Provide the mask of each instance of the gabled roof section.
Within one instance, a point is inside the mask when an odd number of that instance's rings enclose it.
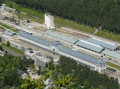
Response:
[[[11,31],[7,30],[3,32],[5,35],[11,36],[15,35],[15,33]]]
[[[107,49],[105,49],[105,50],[101,52],[106,55],[107,55],[116,59],[119,59],[120,61],[120,53],[114,52],[116,51],[111,51]]]
[[[56,32],[54,31],[48,30],[44,32],[46,34],[54,37],[68,42],[74,44],[77,40],[78,42],[78,40],[69,36],[64,35]]]
[[[107,48],[111,50],[115,50],[118,46],[114,44],[104,41],[94,38],[89,38],[88,41],[89,42],[99,45],[105,48]]]
[[[46,46],[50,46],[52,43],[38,37],[31,35],[31,34],[24,31],[20,31],[19,30],[18,35],[30,40],[34,41],[41,44]]]
[[[75,45],[83,47],[93,51],[98,52],[100,53],[104,48],[98,45],[82,40],[80,40],[76,42]]]
[[[81,59],[88,62],[95,64],[95,65],[104,66],[106,65],[106,62],[100,59],[97,59],[92,57],[85,54],[83,54],[81,53],[70,49],[59,45],[57,48],[62,52],[73,56],[77,58]]]
[[[59,41],[54,41],[52,45],[56,47],[59,45],[61,45],[63,44]]]

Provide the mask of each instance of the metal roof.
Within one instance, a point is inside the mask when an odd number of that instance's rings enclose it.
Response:
[[[101,52],[104,48],[98,45],[82,40],[79,40],[79,41],[75,43],[75,45],[83,47],[96,52]]]
[[[63,44],[59,41],[54,41],[52,45],[56,47],[59,45],[61,45]]]
[[[18,35],[30,40],[34,41],[41,44],[46,46],[50,46],[52,43],[47,41],[35,36],[31,35],[31,34],[24,31],[20,31],[19,30]]]
[[[54,31],[48,30],[44,32],[46,34],[57,38],[63,40],[74,44],[77,40],[78,42],[78,40],[69,36],[64,35],[56,32]]]
[[[94,64],[97,65],[101,66],[105,66],[106,64],[106,62],[100,59],[97,59],[92,57],[85,54],[83,54],[81,53],[70,49],[62,46],[60,45],[56,47],[62,52],[70,55],[71,55],[75,57],[83,60]],[[78,61],[79,61],[79,60],[78,59]]]
[[[15,34],[14,32],[7,30],[3,32],[5,35],[12,36]]]
[[[101,52],[101,53],[109,56],[117,59],[120,59],[120,54],[114,51],[111,51],[107,49],[105,49],[105,50]]]
[[[89,42],[102,46],[109,49],[114,50],[118,47],[117,45],[107,42],[94,38],[89,38],[88,41]]]
[[[103,66],[101,65],[105,66],[106,64],[106,62],[102,60],[97,59],[87,55],[81,53],[76,51],[74,51],[68,48],[62,46],[60,42],[56,41],[55,44],[55,45],[61,52],[71,55],[75,57],[83,60],[94,64],[99,66]],[[53,42],[53,44],[40,38],[34,36],[29,33],[23,31],[19,31],[18,34],[18,35],[30,40],[34,41],[38,43],[42,44],[46,46],[50,46],[54,44]],[[79,59],[78,61],[80,62]]]

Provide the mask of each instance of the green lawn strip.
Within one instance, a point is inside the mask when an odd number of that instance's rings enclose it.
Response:
[[[0,25],[1,25],[10,30],[17,33],[19,31],[14,28],[4,24],[0,23]],[[6,30],[5,28],[4,30]],[[2,28],[3,28],[3,27],[2,26]]]
[[[110,70],[116,70],[112,68],[110,68],[112,67],[107,66],[107,69]]]
[[[6,30],[4,27],[0,26],[0,29],[5,30]]]
[[[120,35],[114,34],[109,32],[105,30],[100,30],[100,32],[99,30],[97,34],[96,32],[96,35],[104,37],[112,40],[119,41],[120,43]]]
[[[16,33],[20,32],[18,31],[20,30],[17,30],[13,28],[11,29],[10,30]]]
[[[44,23],[44,19],[40,19],[40,20],[30,16],[24,14],[18,13],[15,14],[18,16],[20,16],[20,18],[23,18],[35,21],[36,22],[43,24]]]
[[[89,33],[93,33],[95,30],[96,29],[89,26],[82,25],[70,20],[61,18],[56,16],[55,17],[55,22],[57,26],[64,26],[73,28],[78,29],[82,31],[89,32]]]
[[[2,23],[0,23],[0,25],[1,25],[9,29],[14,28],[12,27],[11,27]]]
[[[111,69],[111,67],[107,66],[107,69]]]
[[[24,55],[24,52],[20,50],[15,48],[15,47],[10,46],[9,48],[14,51],[22,55]]]
[[[114,64],[109,62],[106,62],[108,66],[110,66],[119,70],[120,70],[120,66]]]
[[[0,45],[6,48],[10,49],[10,50],[15,52],[22,56],[24,55],[24,52],[16,48],[11,46],[9,47],[7,47],[7,44],[3,43]]]

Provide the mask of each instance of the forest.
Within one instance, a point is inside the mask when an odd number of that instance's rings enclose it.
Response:
[[[119,89],[119,85],[118,82],[117,84],[118,80],[113,78],[113,77],[110,78],[104,74],[99,74],[98,72],[90,70],[91,69],[86,66],[82,66],[84,65],[79,64],[75,61],[73,59],[62,56],[60,58],[60,64],[61,72],[63,75],[67,75],[68,74],[72,75],[72,79],[74,80],[72,80],[74,84],[71,86],[74,87],[76,89],[80,89],[80,86],[86,84],[87,84],[86,88],[84,89]]]
[[[22,84],[22,88],[25,89],[36,89],[34,88],[40,89],[38,88],[42,89],[46,86],[44,82],[42,81],[48,79],[49,77],[52,82],[53,80],[53,83],[52,83],[50,88],[48,89],[61,89],[61,87],[65,89],[119,89],[119,87],[118,80],[113,78],[114,77],[108,77],[107,75],[98,73],[98,72],[90,70],[87,66],[83,66],[83,65],[77,63],[77,62],[70,58],[63,56],[61,56],[59,61],[57,65],[52,62],[54,61],[49,62],[48,64],[46,63],[45,69],[43,69],[40,67],[39,66],[38,74],[42,75],[40,76],[42,77],[38,80],[34,80],[30,82],[30,77],[29,77],[26,79],[24,84]]]
[[[110,32],[112,32],[118,34],[120,33],[120,1],[118,0],[9,0],[21,5],[22,6],[31,8],[38,11],[50,12],[51,14],[59,16],[62,18],[66,18],[67,19],[72,20],[78,23],[91,26],[94,27],[105,29]]]
[[[108,77],[107,75],[98,73],[98,72],[91,70],[86,66],[84,66],[78,63],[72,59],[64,56],[61,56],[60,59],[56,65],[53,61],[52,59],[49,63],[46,63],[45,68],[41,68],[39,65],[39,70],[37,70],[37,74],[41,76],[38,80],[32,79],[34,80],[31,80],[29,75],[25,77],[27,78],[26,79],[22,79],[20,75],[18,73],[18,69],[20,69],[24,71],[24,72],[28,74],[26,66],[27,67],[31,65],[33,65],[34,61],[30,59],[28,61],[25,56],[21,57],[16,57],[7,53],[3,56],[0,56],[0,89],[44,89],[46,86],[44,80],[45,82],[48,78],[49,79],[54,82],[52,84],[50,87],[50,89],[61,89],[61,87],[68,89],[74,88],[75,89],[119,89],[119,87],[118,80],[112,77]]]
[[[22,57],[16,57],[7,53],[3,56],[4,57],[0,56],[0,89],[10,89],[10,87],[14,87],[14,89],[20,89],[21,87],[20,85],[24,83],[24,81],[20,76],[18,73],[18,69],[20,69],[24,71],[28,70],[25,68],[29,66],[27,65],[30,65],[34,63],[34,61],[26,59],[26,57],[20,58]]]

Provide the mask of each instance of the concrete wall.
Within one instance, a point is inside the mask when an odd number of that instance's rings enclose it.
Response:
[[[55,24],[54,26],[54,20],[53,16],[49,15],[50,14],[45,14],[45,25],[44,23],[45,27],[48,27],[46,28],[50,29],[54,28]]]

